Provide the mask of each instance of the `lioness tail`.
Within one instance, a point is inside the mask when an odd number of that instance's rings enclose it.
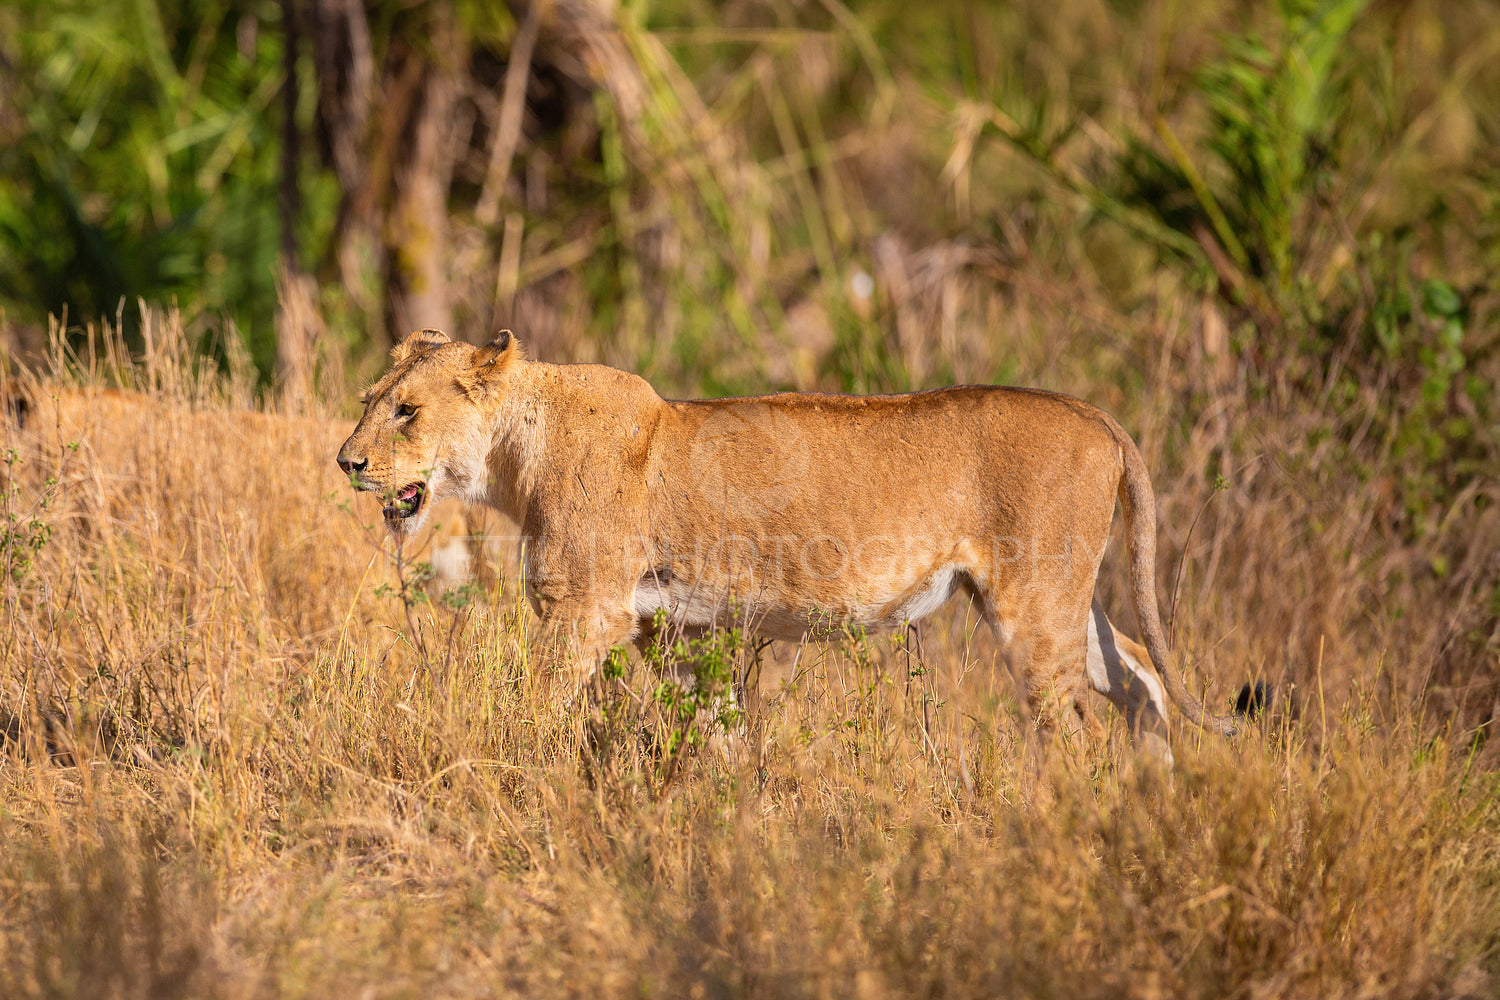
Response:
[[[1149,475],[1139,451],[1128,434],[1116,425],[1115,429],[1124,460],[1124,471],[1119,487],[1119,496],[1125,516],[1131,566],[1131,588],[1142,640],[1171,697],[1194,723],[1223,735],[1232,735],[1237,729],[1232,719],[1211,714],[1187,689],[1171,660],[1159,615],[1155,578],[1156,522],[1155,499]]]

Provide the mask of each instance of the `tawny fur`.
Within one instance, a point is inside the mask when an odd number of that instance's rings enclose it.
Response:
[[[638,376],[598,365],[557,366],[528,360],[509,334],[481,349],[423,330],[396,347],[391,370],[367,392],[365,414],[339,454],[363,488],[391,495],[415,482],[427,490],[420,516],[390,522],[398,533],[417,527],[431,502],[449,495],[491,504],[516,521],[525,537],[528,597],[549,633],[570,639],[565,668],[582,678],[610,647],[635,638],[659,609],[684,627],[741,626],[767,637],[797,639],[847,625],[889,629],[931,613],[955,592],[970,594],[1026,680],[1028,698],[1043,727],[1078,701],[1088,682],[1136,716],[1165,713],[1151,665],[1192,720],[1227,733],[1232,724],[1205,712],[1172,670],[1157,610],[1154,573],[1155,507],[1149,478],[1135,444],[1110,415],[1077,399],[1039,390],[967,386],[888,396],[797,394],[699,401],[665,401]],[[1132,589],[1145,648],[1090,620],[1092,595],[1118,498],[1125,512],[1132,564]]]

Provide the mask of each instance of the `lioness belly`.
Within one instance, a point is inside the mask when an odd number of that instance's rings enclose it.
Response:
[[[848,579],[843,586],[829,586],[830,581],[800,581],[819,585],[810,587],[766,572],[759,575],[748,571],[733,575],[653,571],[639,580],[633,598],[633,611],[639,619],[648,620],[663,611],[674,625],[697,628],[740,627],[763,637],[793,640],[850,627],[862,627],[871,631],[887,631],[931,615],[956,592],[967,578],[966,568],[952,563],[935,566],[913,566],[902,572]]]

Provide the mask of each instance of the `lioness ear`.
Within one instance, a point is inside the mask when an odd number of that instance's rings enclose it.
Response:
[[[410,334],[395,346],[391,352],[392,365],[398,364],[418,353],[424,353],[450,341],[448,335],[442,331],[433,329],[423,329]]]
[[[520,349],[519,341],[515,339],[511,331],[506,328],[498,331],[494,339],[474,352],[472,363],[475,368],[491,366],[506,360],[508,356],[514,353],[518,354]]]
[[[475,349],[472,355],[470,368],[459,377],[461,387],[472,396],[479,397],[520,359],[524,357],[520,343],[509,330],[500,330],[492,341],[482,347]]]

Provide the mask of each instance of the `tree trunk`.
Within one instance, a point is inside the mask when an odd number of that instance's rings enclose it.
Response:
[[[459,89],[454,67],[439,60],[426,66],[422,83],[407,131],[409,153],[396,172],[395,200],[386,235],[391,270],[389,291],[392,332],[397,338],[414,329],[435,328],[453,333],[447,274],[450,264],[448,195],[456,153],[453,129]],[[443,33],[453,35],[450,20]],[[452,52],[454,48],[438,45],[438,50]]]

